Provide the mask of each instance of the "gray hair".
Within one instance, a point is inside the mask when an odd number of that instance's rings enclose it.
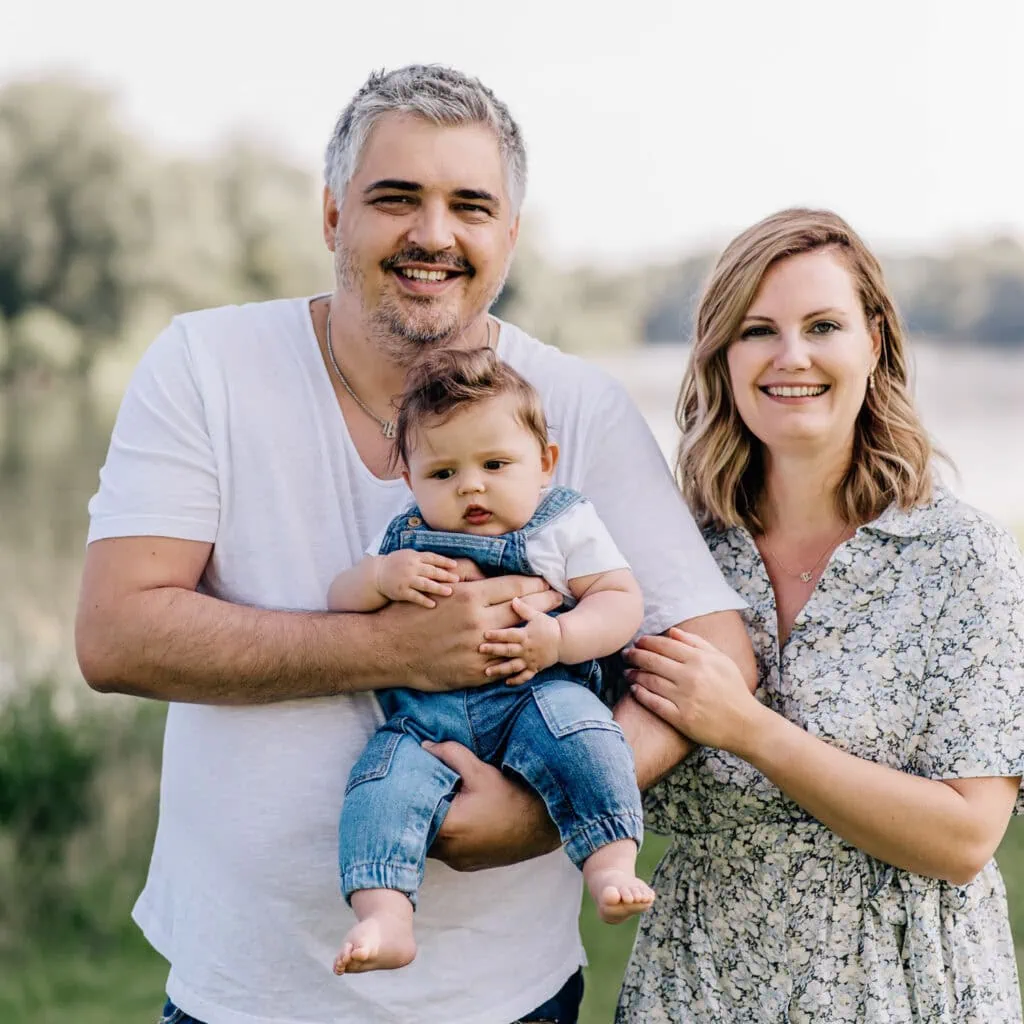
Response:
[[[339,117],[325,154],[324,180],[339,204],[355,171],[365,143],[376,121],[387,112],[411,113],[440,125],[453,126],[476,123],[487,125],[495,134],[506,173],[506,182],[513,214],[517,213],[525,195],[527,172],[526,153],[521,131],[504,103],[477,79],[440,65],[410,65],[388,72],[373,72]]]

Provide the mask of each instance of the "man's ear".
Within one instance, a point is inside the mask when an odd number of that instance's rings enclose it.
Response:
[[[329,251],[334,252],[336,245],[336,237],[338,224],[340,217],[340,209],[329,186],[324,185],[322,205],[323,211],[323,235],[325,243]]]

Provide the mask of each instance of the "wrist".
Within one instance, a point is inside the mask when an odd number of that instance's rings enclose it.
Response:
[[[765,774],[768,766],[773,757],[778,755],[791,724],[780,715],[752,697],[751,702],[752,706],[741,734],[740,740],[732,752]]]
[[[382,598],[386,600],[391,600],[385,588],[383,577],[387,559],[387,555],[373,555],[372,558],[372,584],[377,594]]]

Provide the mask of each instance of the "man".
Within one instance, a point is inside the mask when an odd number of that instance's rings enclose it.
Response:
[[[507,577],[462,583],[433,609],[398,603],[366,616],[323,612],[332,576],[360,559],[369,541],[409,498],[390,461],[393,406],[409,366],[429,347],[490,345],[540,389],[561,458],[557,480],[590,496],[644,587],[649,632],[681,622],[727,651],[749,671],[753,660],[733,595],[713,564],[642,419],[619,387],[599,372],[487,316],[504,280],[515,243],[527,169],[522,138],[506,107],[478,82],[448,69],[415,66],[371,77],[340,117],[327,151],[322,230],[334,260],[336,287],[331,295],[204,311],[176,318],[144,356],[125,397],[95,498],[77,627],[78,660],[91,686],[169,701],[159,823],[149,878],[133,914],[151,943],[171,962],[167,993],[182,1015],[211,1024],[434,1024],[504,1024],[517,1020],[575,1021],[580,992],[579,881],[537,799],[454,743],[434,749],[464,780],[432,854],[460,869],[505,866],[475,874],[431,862],[417,912],[418,956],[406,969],[336,978],[329,969],[340,939],[353,922],[336,882],[336,823],[348,772],[377,723],[373,690],[398,684],[431,691],[481,685],[488,659],[477,652],[484,630],[517,624],[509,601],[522,594],[546,611],[557,602],[539,580]],[[641,785],[666,773],[688,749],[679,736],[628,700],[616,712],[634,746]]]

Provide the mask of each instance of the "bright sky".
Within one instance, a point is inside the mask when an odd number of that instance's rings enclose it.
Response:
[[[220,0],[182,0],[156,6],[131,0],[9,0],[0,21],[0,81],[54,69],[73,70],[117,90],[129,121],[164,147],[198,149],[240,125],[275,141],[287,155],[316,173],[334,118],[371,69],[413,62],[446,62],[478,75],[508,103],[526,133],[531,167],[527,211],[552,259],[610,262],[670,255],[716,241],[785,204],[820,204],[837,209],[874,244],[909,246],[1005,229],[1024,236],[1024,1],[1004,0],[639,0],[613,5],[607,0],[513,0],[507,3],[289,0],[276,5]]]

